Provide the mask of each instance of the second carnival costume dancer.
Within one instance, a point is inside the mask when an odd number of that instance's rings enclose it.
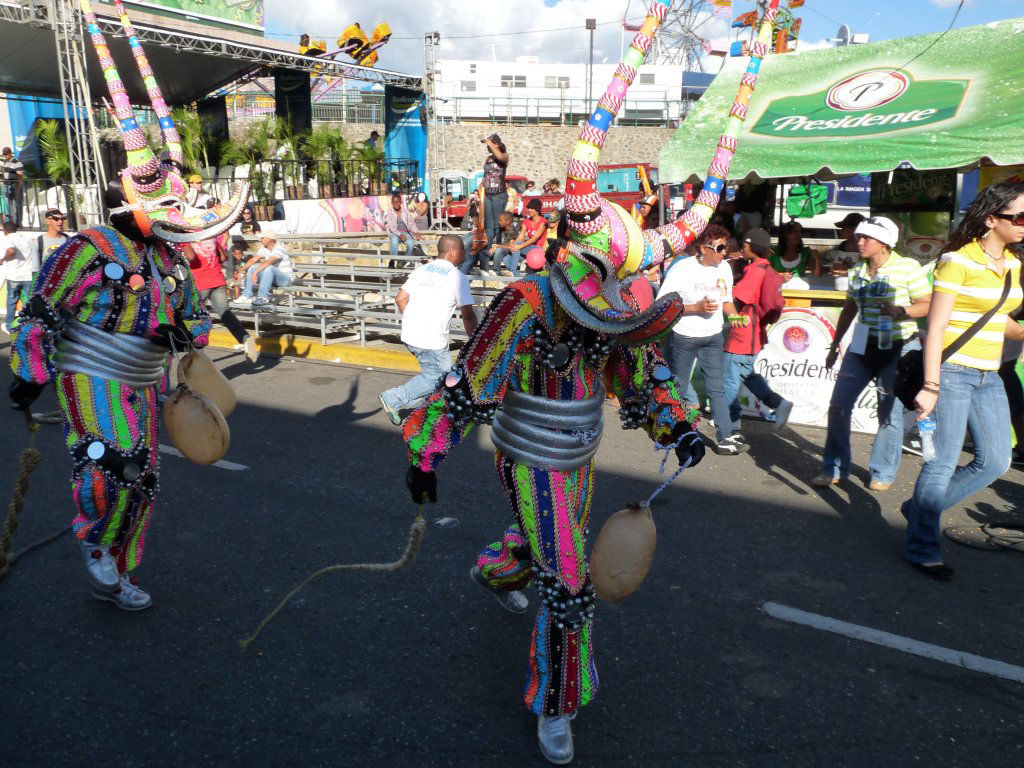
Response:
[[[166,374],[170,349],[206,345],[211,321],[199,301],[188,263],[176,244],[211,238],[226,230],[240,214],[249,189],[241,184],[228,202],[198,212],[184,205],[183,157],[179,136],[152,72],[120,0],[115,3],[161,129],[165,148],[158,159],[148,147],[89,1],[80,0],[84,18],[106,80],[130,165],[105,191],[111,225],[82,230],[42,262],[26,306],[12,328],[11,365],[15,378],[9,393],[16,408],[28,409],[47,383],[54,383],[63,416],[66,441],[72,460],[73,531],[79,541],[94,595],[127,610],[143,610],[153,602],[130,575],[141,562],[158,482],[159,389]]]
[[[674,447],[682,467],[693,466],[702,459],[705,447],[680,399],[680,388],[654,344],[685,310],[676,293],[654,300],[652,288],[641,273],[672,255],[682,255],[705,227],[718,202],[761,58],[767,49],[778,1],[772,2],[753,48],[753,56],[702,195],[680,223],[643,231],[627,211],[597,195],[597,161],[609,128],[672,0],[657,0],[587,125],[583,129],[568,168],[565,206],[571,244],[550,270],[511,283],[494,300],[438,390],[403,425],[411,462],[406,479],[414,501],[437,500],[436,467],[478,422],[492,424],[496,470],[515,519],[498,540],[481,552],[471,575],[494,591],[515,592],[534,582],[541,594],[532,635],[524,702],[538,718],[538,740],[543,755],[553,763],[568,763],[574,756],[570,719],[596,695],[598,683],[591,633],[594,596],[585,549],[594,480],[594,458],[603,428],[605,392],[616,395],[625,427],[644,429],[657,444]],[[522,597],[504,601],[510,609],[522,608]]]

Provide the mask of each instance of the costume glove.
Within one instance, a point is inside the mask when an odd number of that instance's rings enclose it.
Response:
[[[681,421],[673,428],[672,437],[674,442],[682,438],[675,450],[680,466],[689,467],[697,466],[703,458],[706,450],[702,437],[690,424]]]
[[[151,338],[153,342],[168,349],[180,350],[188,350],[193,346],[194,342],[193,338],[183,326],[163,324],[157,327],[155,336]]]
[[[423,503],[427,498],[432,503],[437,502],[437,479],[434,471],[426,472],[414,466],[410,466],[406,473],[406,484],[411,494],[413,502],[417,504]]]
[[[9,396],[12,402],[12,407],[16,410],[27,411],[35,400],[38,398],[45,386],[16,377],[9,387]]]

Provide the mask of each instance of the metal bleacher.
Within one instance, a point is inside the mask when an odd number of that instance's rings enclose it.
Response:
[[[268,305],[232,309],[241,320],[252,320],[256,334],[318,332],[321,344],[358,341],[360,345],[396,341],[401,329],[401,318],[394,299],[408,275],[416,265],[435,256],[438,232],[425,232],[422,238],[422,253],[404,254],[401,246],[397,256],[390,256],[388,237],[379,233],[348,233],[336,235],[278,235],[277,239],[292,256],[295,279],[291,286],[274,288]],[[502,288],[514,278],[505,276],[480,277],[473,273],[470,277],[471,290],[479,315]],[[452,341],[464,341],[466,336],[459,322],[452,325]],[[258,234],[245,239],[257,240]]]

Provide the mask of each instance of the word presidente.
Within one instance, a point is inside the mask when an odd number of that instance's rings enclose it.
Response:
[[[899,113],[883,114],[874,114],[870,112],[856,117],[848,117],[825,120],[811,120],[802,115],[790,116],[776,119],[771,122],[775,131],[799,131],[829,130],[862,126],[866,127],[889,124],[921,122],[927,120],[937,113],[937,109],[924,109]]]

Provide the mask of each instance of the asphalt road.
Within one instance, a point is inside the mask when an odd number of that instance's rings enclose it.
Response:
[[[402,483],[405,456],[397,432],[378,409],[376,395],[402,375],[284,359],[251,368],[236,354],[216,353],[239,395],[228,459],[244,468],[201,467],[164,455],[160,496],[139,581],[156,600],[151,610],[131,615],[90,599],[76,548],[68,536],[24,558],[0,584],[0,766],[421,766],[546,765],[535,746],[535,721],[521,703],[531,618],[507,614],[466,577],[477,551],[498,536],[511,518],[496,481],[485,431],[460,446],[439,471],[440,493],[420,556],[410,569],[398,575],[336,574],[308,586],[245,654],[237,645],[285,593],[312,570],[334,563],[392,560],[400,554],[414,511]],[[768,617],[760,608],[769,601],[1016,665],[1024,665],[1024,616],[1019,610],[1024,554],[945,547],[956,580],[937,584],[913,572],[900,558],[904,524],[897,509],[915,481],[920,460],[908,456],[894,490],[874,495],[859,482],[819,493],[806,486],[817,470],[823,431],[802,428],[773,433],[753,423],[750,455],[709,458],[675,482],[653,505],[660,541],[651,574],[640,591],[620,605],[600,604],[593,635],[602,691],[574,722],[578,766],[1007,766],[1024,764],[1024,685]],[[656,487],[658,458],[642,432],[622,432],[611,410],[598,459],[595,529],[609,514]],[[14,549],[69,523],[68,461],[57,426],[47,426],[38,437],[44,460],[33,479]],[[946,519],[947,524],[1012,517],[1024,497],[1021,472],[1015,470]],[[26,432],[18,414],[0,408],[0,494],[9,493]],[[865,466],[870,441],[857,436],[854,461]],[[39,409],[56,408],[48,390]]]

